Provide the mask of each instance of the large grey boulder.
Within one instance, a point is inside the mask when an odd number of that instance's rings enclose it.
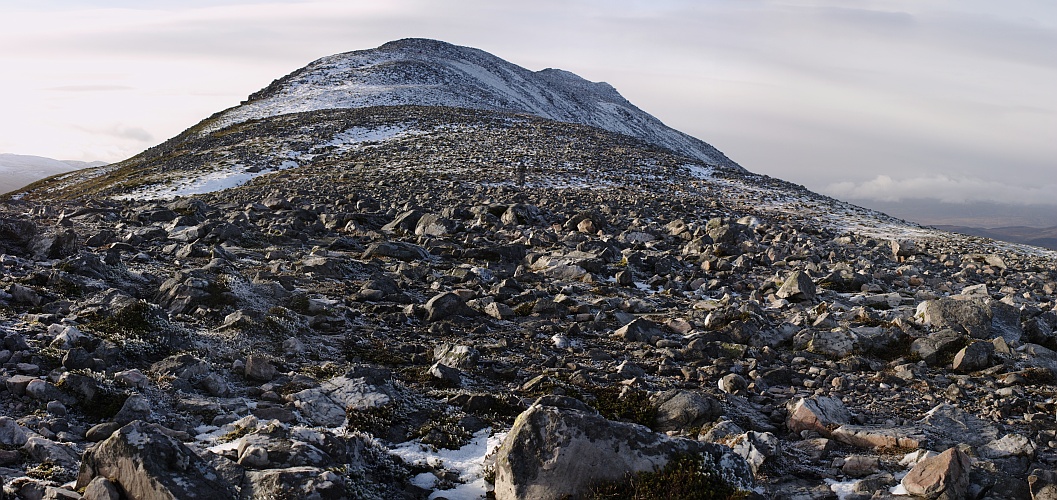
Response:
[[[983,300],[974,299],[941,298],[922,302],[917,308],[916,314],[925,324],[940,328],[949,328],[976,338],[990,338],[991,334],[993,314],[991,309]]]
[[[1021,323],[1022,312],[1019,308],[1001,301],[992,301],[988,302],[992,312],[991,335],[994,337],[1002,337],[1008,342],[1016,342],[1020,341],[1024,333]]]
[[[961,347],[965,345],[966,337],[952,330],[946,329],[915,340],[911,343],[910,349],[912,355],[916,355],[930,366],[936,366],[943,363],[957,352]]]
[[[427,321],[432,322],[441,320],[456,315],[471,316],[477,313],[469,308],[458,295],[452,292],[444,292],[436,295],[426,302],[424,306]]]
[[[115,483],[125,496],[131,498],[185,499],[209,499],[232,498],[236,496],[235,488],[222,480],[216,470],[187,447],[167,434],[158,425],[137,421],[120,428],[108,438],[85,451],[76,483],[78,489],[87,487],[95,477],[104,477]]]
[[[337,473],[312,467],[302,466],[282,469],[275,469],[247,472],[240,498],[248,500],[263,498],[345,498],[344,485]]]
[[[526,499],[545,500],[575,497],[600,482],[623,480],[629,473],[651,471],[663,467],[678,454],[695,454],[702,458],[706,466],[736,487],[746,489],[752,486],[753,476],[746,461],[724,445],[672,438],[652,431],[640,425],[610,421],[578,404],[576,408],[552,406],[542,398],[518,417],[497,453],[496,466],[495,495],[498,500]]]
[[[943,403],[936,406],[928,411],[919,423],[927,436],[935,447],[940,448],[952,447],[964,443],[974,446],[981,446],[999,438],[1000,434],[997,428],[988,421],[953,405]]]
[[[19,425],[16,420],[6,416],[0,416],[0,445],[11,446],[21,446],[26,444],[28,437],[26,433],[26,429]]]
[[[392,374],[386,370],[357,366],[344,375],[323,382],[319,387],[302,390],[289,396],[303,417],[313,425],[325,427],[335,427],[344,424],[348,410],[362,411],[386,405],[396,399],[396,392],[390,381]]]
[[[662,432],[676,430],[683,430],[693,427],[700,427],[714,420],[723,414],[723,408],[720,402],[708,394],[676,389],[663,392],[657,396],[655,403],[657,404],[657,414],[655,420],[655,429]]]

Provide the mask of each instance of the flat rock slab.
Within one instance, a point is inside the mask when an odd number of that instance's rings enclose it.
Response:
[[[927,437],[919,426],[904,426],[894,427],[871,425],[844,425],[831,432],[831,439],[853,446],[870,449],[899,448],[905,448],[916,449],[924,446],[927,441]]]

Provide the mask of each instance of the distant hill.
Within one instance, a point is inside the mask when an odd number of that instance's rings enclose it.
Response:
[[[992,228],[982,228],[948,225],[934,225],[937,229],[969,235],[989,238],[1008,242],[1026,244],[1050,249],[1057,250],[1057,227],[1039,228],[1023,226],[1016,226]]]
[[[85,168],[101,166],[107,163],[99,161],[92,162],[61,160],[37,156],[0,153],[0,194],[12,191],[44,178],[55,175]]]

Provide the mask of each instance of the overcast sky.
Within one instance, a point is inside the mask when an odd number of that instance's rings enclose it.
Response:
[[[533,70],[555,66],[616,87],[628,100],[675,128],[707,141],[750,170],[786,179],[840,198],[898,200],[907,196],[957,202],[984,199],[1001,202],[1057,204],[1057,3],[1046,0],[725,0],[539,0],[532,2],[405,0],[264,1],[144,0],[0,0],[0,152],[39,155],[62,159],[118,161],[162,141],[317,58],[335,53],[374,47],[401,37],[427,37],[478,48]]]

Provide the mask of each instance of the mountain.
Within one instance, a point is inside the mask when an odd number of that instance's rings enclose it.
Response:
[[[105,165],[103,162],[63,161],[39,156],[21,155],[5,153],[0,153],[0,193],[6,193],[22,187],[40,179],[74,170]]]
[[[710,164],[737,167],[735,163],[711,146],[697,139],[672,129],[630,103],[608,84],[590,82],[568,71],[549,69],[533,72],[480,50],[427,39],[405,39],[384,44],[375,49],[344,53],[322,58],[276,81],[241,104],[214,117],[203,128],[203,133],[250,120],[292,113],[325,109],[407,105],[456,107],[527,114],[558,121],[588,125],[635,137]]]
[[[773,498],[888,497],[893,489],[937,491],[950,498],[1026,498],[1055,484],[1054,382],[1057,378],[1057,253],[923,227],[648,140],[586,123],[588,115],[560,119],[516,110],[398,103],[423,88],[422,70],[387,73],[391,83],[366,106],[298,110],[280,103],[311,94],[316,105],[330,99],[303,70],[249,99],[273,104],[274,114],[237,118],[239,107],[216,114],[176,137],[122,162],[45,179],[0,202],[0,478],[9,497],[85,497],[112,488],[131,498],[469,498],[666,497]],[[469,104],[484,94],[509,95],[504,82],[442,89]],[[391,47],[426,46],[433,52],[479,53],[434,42],[403,41]],[[351,95],[327,82],[336,103]]]

